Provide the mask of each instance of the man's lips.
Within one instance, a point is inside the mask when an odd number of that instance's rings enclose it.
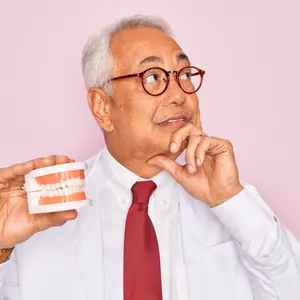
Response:
[[[162,122],[159,123],[160,126],[182,126],[189,122],[192,119],[183,114],[180,115],[178,115],[172,116],[166,119]]]

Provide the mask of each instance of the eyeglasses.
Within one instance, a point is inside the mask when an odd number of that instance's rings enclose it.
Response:
[[[193,66],[185,67],[178,71],[167,71],[162,68],[158,67],[153,67],[145,70],[139,73],[127,75],[120,76],[109,79],[112,81],[136,77],[140,78],[142,85],[145,91],[149,94],[153,96],[157,96],[163,94],[167,90],[170,80],[170,74],[174,74],[175,79],[179,86],[185,93],[190,94],[196,93],[200,88],[202,84],[205,71]]]

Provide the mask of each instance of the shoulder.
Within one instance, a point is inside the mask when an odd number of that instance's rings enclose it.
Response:
[[[88,158],[85,160],[86,168],[86,177],[89,177],[93,170],[98,164],[100,160],[102,155],[103,149],[101,149],[101,150],[92,156]]]

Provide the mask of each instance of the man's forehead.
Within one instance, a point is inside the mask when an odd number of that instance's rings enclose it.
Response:
[[[113,38],[111,46],[112,53],[115,59],[121,64],[132,63],[139,65],[153,62],[154,63],[164,62],[163,61],[165,55],[174,56],[180,60],[187,59],[187,57],[175,41],[164,33],[156,29],[150,28],[139,28],[137,29],[128,29],[119,33]]]
[[[139,67],[149,63],[159,63],[164,64],[164,60],[165,60],[163,56],[153,55],[143,58],[139,63]],[[189,59],[187,55],[181,51],[177,51],[173,54],[178,63],[185,60],[185,61],[189,62]]]

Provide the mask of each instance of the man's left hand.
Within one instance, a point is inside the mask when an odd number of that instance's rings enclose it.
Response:
[[[195,198],[206,202],[209,206],[214,207],[228,200],[244,189],[239,181],[238,170],[235,160],[233,147],[230,141],[214,137],[208,137],[203,131],[192,124],[188,123],[175,132],[171,138],[170,153],[177,153],[180,149],[183,142],[188,139],[188,144],[186,148],[186,165],[182,166],[167,156],[160,155],[150,159],[148,163],[159,167],[168,171],[175,180],[184,187],[189,194]]]

